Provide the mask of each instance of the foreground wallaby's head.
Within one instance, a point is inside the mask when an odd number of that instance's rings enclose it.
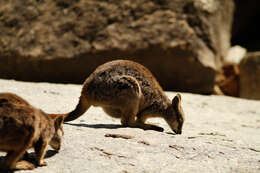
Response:
[[[54,122],[55,132],[50,142],[49,143],[50,146],[55,150],[59,150],[61,146],[62,141],[62,137],[64,134],[63,129],[63,125],[64,117],[62,116],[55,116],[49,115],[52,119],[53,117]]]
[[[177,134],[181,134],[182,132],[182,128],[184,121],[184,113],[181,104],[181,96],[182,95],[178,94],[173,98],[172,103],[172,104],[168,107],[165,119],[166,119],[166,121],[173,131]]]

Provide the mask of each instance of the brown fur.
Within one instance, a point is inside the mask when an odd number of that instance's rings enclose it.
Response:
[[[7,154],[3,162],[0,166],[3,169],[33,169],[34,165],[26,161],[19,161],[23,155],[28,149],[33,147],[35,151],[36,155],[36,161],[39,166],[43,166],[47,164],[43,160],[45,153],[47,145],[50,144],[54,149],[59,150],[61,143],[61,134],[58,132],[63,132],[62,128],[63,118],[62,116],[58,117],[52,117],[46,114],[42,111],[33,107],[26,101],[20,97],[14,94],[10,93],[0,93],[0,151],[7,152]]]
[[[149,70],[140,64],[126,60],[116,60],[104,64],[98,67],[84,82],[79,102],[75,109],[71,112],[65,115],[65,122],[74,120],[84,113],[91,105],[96,106],[101,106],[106,113],[111,116],[116,118],[120,118],[122,125],[132,127],[138,127],[146,130],[150,129],[159,131],[163,131],[163,128],[150,124],[145,124],[146,119],[152,117],[160,117],[164,118],[174,132],[181,135],[184,118],[184,114],[181,105],[181,97],[178,93],[171,102],[166,95],[165,95],[161,87],[155,78]]]
[[[4,102],[8,102],[13,104],[17,104],[30,105],[27,101],[15,94],[11,93],[0,93],[0,104]]]

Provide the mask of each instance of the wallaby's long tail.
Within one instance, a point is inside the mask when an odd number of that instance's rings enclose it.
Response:
[[[79,101],[75,109],[72,111],[66,114],[65,113],[65,117],[64,122],[72,121],[76,119],[86,112],[86,111],[90,106],[90,105],[85,97],[81,95],[79,99]]]
[[[79,101],[75,109],[72,111],[68,113],[62,114],[58,114],[48,113],[49,116],[54,118],[55,117],[63,116],[64,118],[64,122],[72,121],[76,119],[86,112],[86,111],[91,105],[88,103],[86,98],[82,96],[80,96]]]

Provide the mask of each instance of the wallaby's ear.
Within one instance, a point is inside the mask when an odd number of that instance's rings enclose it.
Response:
[[[64,117],[63,116],[59,116],[55,119],[55,123],[58,127],[59,126],[63,123],[64,119]]]
[[[179,93],[173,98],[172,103],[172,104],[175,110],[179,110],[179,109],[181,105],[181,96]]]
[[[58,116],[55,120],[55,129],[58,130],[61,126],[63,124],[64,118],[63,116]]]

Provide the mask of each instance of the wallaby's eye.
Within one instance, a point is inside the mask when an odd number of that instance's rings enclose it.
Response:
[[[183,120],[180,116],[179,121],[182,125],[183,121]]]

